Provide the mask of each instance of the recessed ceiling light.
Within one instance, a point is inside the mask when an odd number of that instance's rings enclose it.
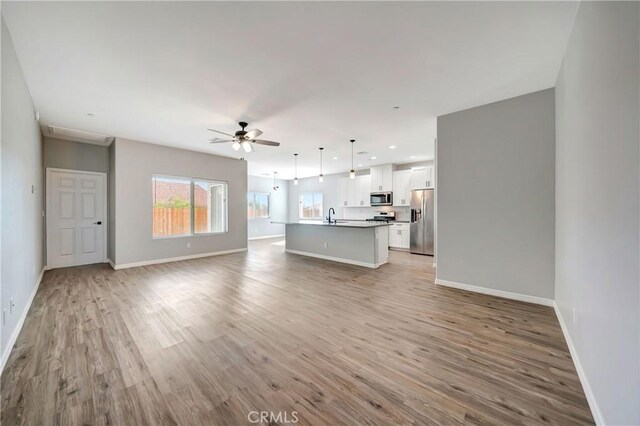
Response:
[[[360,151],[356,153],[359,155],[366,155],[369,153],[366,151]]]
[[[92,113],[87,113],[86,115],[90,117],[94,117],[94,114]]]
[[[414,159],[417,157],[414,155],[409,158]]]
[[[375,156],[370,157],[371,160],[374,160],[378,158]]]
[[[358,164],[358,167],[362,167],[364,165],[362,164]]]
[[[394,106],[393,109],[395,110],[397,110],[401,107],[397,106]]]
[[[396,146],[395,145],[391,145],[390,147],[389,145],[389,149],[396,149]]]
[[[334,160],[337,160],[338,158],[339,157],[335,156],[331,158]]]

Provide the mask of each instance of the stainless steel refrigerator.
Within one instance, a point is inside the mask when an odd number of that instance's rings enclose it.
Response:
[[[420,189],[411,191],[410,208],[410,253],[434,256],[434,189]]]

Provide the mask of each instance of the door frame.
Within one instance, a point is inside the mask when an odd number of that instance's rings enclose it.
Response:
[[[58,168],[50,167],[46,167],[45,212],[45,230],[46,244],[45,248],[46,256],[46,264],[45,269],[53,269],[49,264],[49,242],[50,218],[49,213],[51,210],[51,181],[53,173],[87,174],[90,175],[101,176],[104,190],[103,205],[103,221],[105,226],[103,228],[103,255],[102,262],[104,263],[108,262],[108,246],[107,242],[108,234],[108,209],[107,205],[108,199],[108,181],[106,172],[100,172]]]

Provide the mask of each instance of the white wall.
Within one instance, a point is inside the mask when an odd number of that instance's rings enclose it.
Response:
[[[638,3],[581,2],[568,47],[556,86],[557,143],[556,150],[556,302],[574,351],[574,359],[581,367],[583,384],[596,419],[600,424],[617,425],[640,424],[640,333],[639,216],[640,168],[639,164],[640,42],[639,18],[640,10]]]
[[[554,295],[554,261],[555,185],[554,181],[555,135],[554,90],[550,89],[438,117],[437,181],[438,187],[437,215],[438,219],[437,272],[438,280],[546,299],[549,304]]]
[[[248,191],[253,192],[270,193],[270,217],[266,219],[248,219],[248,235],[249,239],[278,235],[284,235],[285,231],[285,225],[281,224],[273,224],[272,221],[286,222],[288,218],[288,188],[289,186],[287,181],[281,180],[279,184],[280,188],[276,191],[273,190],[273,178],[252,176],[248,176]]]
[[[38,124],[33,117],[35,109],[4,21],[1,24],[2,39],[1,52],[1,98],[2,110],[1,149],[2,153],[1,162],[2,183],[1,198],[2,211],[1,226],[2,263],[0,292],[2,310],[6,310],[6,324],[1,326],[0,344],[2,355],[2,367],[5,362],[35,290],[38,278],[44,265],[44,249],[43,238],[44,222],[42,214],[44,207],[44,186],[42,138]],[[10,314],[9,303],[12,297],[16,306]],[[30,190],[33,184],[35,188],[35,194]]]
[[[246,193],[247,189],[247,163],[241,160],[118,138],[115,142],[114,152],[115,156],[113,175],[115,179],[115,257],[117,266],[141,262],[148,262],[171,258],[231,250],[246,249],[247,245]],[[226,181],[228,185],[228,233],[220,235],[204,235],[158,239],[152,239],[152,178],[154,174],[188,177]]]

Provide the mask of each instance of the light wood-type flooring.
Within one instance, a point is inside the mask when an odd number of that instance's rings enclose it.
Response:
[[[272,423],[298,420],[298,424],[448,424],[592,424],[593,420],[556,316],[551,308],[435,286],[432,258],[392,251],[389,264],[375,270],[283,253],[285,248],[266,240],[251,242],[249,252],[114,271],[107,264],[47,271],[1,379],[1,425],[156,425],[247,425],[263,411],[273,412]]]

